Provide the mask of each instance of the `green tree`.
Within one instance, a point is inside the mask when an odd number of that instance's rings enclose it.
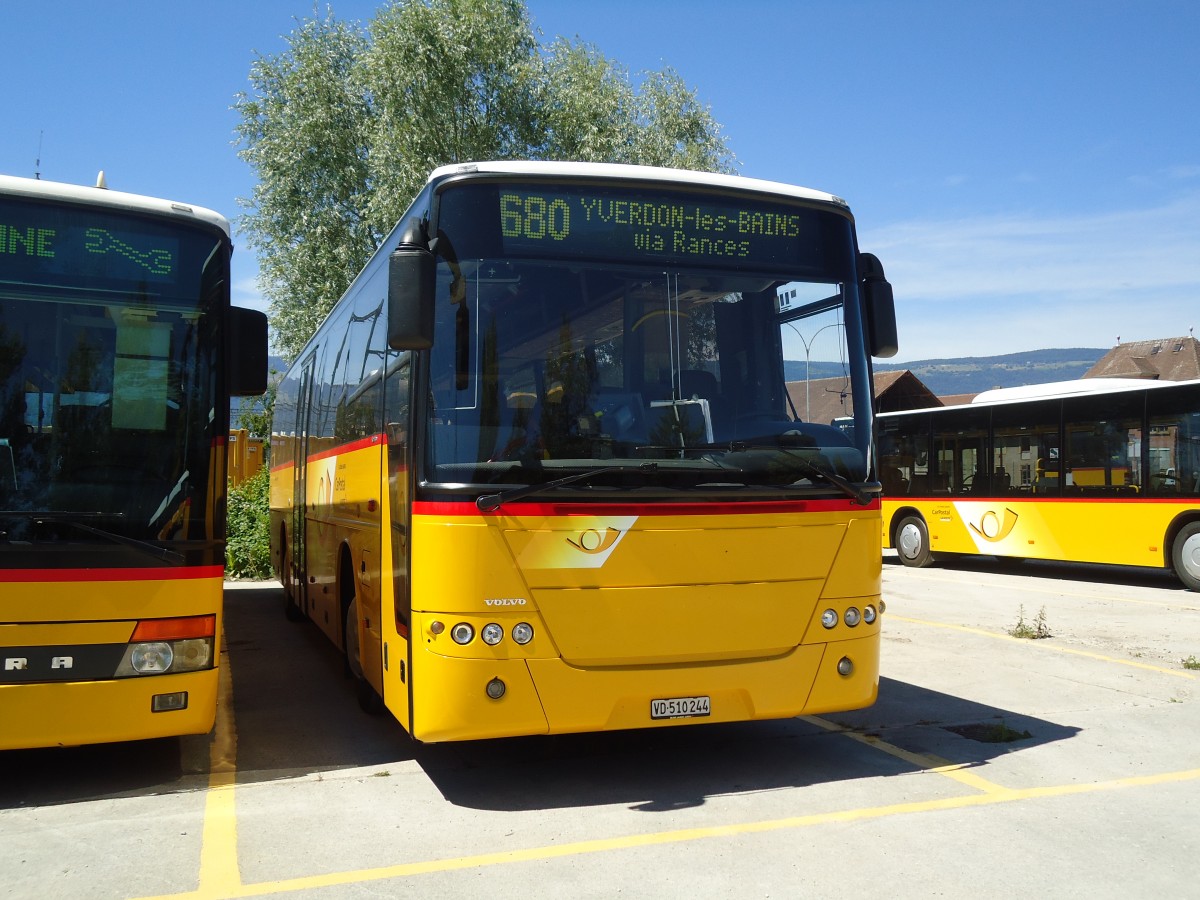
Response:
[[[379,236],[365,215],[368,199],[368,133],[373,117],[359,77],[360,62],[369,44],[359,28],[329,18],[304,22],[290,37],[290,51],[273,57],[258,57],[249,75],[256,89],[254,96],[238,96],[240,154],[259,176],[240,227],[260,260],[260,286],[267,297],[279,346],[290,359],[303,345],[368,258]]]
[[[261,286],[270,304],[277,345],[286,357],[293,358],[437,165],[473,160],[529,158],[636,163],[732,173],[736,161],[710,112],[672,69],[632,76],[591,44],[559,38],[542,46],[522,0],[395,0],[381,8],[366,28],[327,17],[299,22],[282,54],[257,57],[250,70],[251,91],[237,97],[239,154],[259,176],[240,225],[260,258]]]

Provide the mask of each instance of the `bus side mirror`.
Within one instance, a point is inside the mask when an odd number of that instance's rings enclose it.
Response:
[[[434,327],[434,302],[436,263],[433,252],[417,244],[403,243],[390,255],[388,279],[388,346],[395,350],[423,350],[432,347]]]
[[[266,392],[268,379],[268,327],[266,315],[260,311],[230,306],[227,348],[227,382],[231,396],[257,396]]]
[[[872,356],[879,358],[891,358],[898,352],[898,338],[892,286],[886,279],[881,262],[873,254],[863,253],[859,255],[862,275],[862,292],[868,331],[869,349]]]

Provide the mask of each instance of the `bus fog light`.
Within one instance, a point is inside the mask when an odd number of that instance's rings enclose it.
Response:
[[[474,629],[470,624],[464,623],[457,623],[451,630],[451,636],[455,643],[465,645],[471,642],[474,637]]]
[[[827,629],[833,629],[837,624],[838,620],[838,616],[836,611],[832,609],[826,609],[822,614],[821,623]]]
[[[837,664],[837,670],[840,675],[845,676],[850,676],[854,670],[854,666],[849,657],[842,657]]]
[[[188,705],[188,693],[184,691],[170,693],[153,695],[152,700],[152,712],[178,711],[186,709]]]
[[[480,634],[484,643],[493,646],[499,643],[503,639],[504,633],[500,625],[493,623],[489,623],[482,628]]]
[[[520,645],[527,645],[533,638],[533,627],[527,623],[522,622],[514,626],[512,630],[512,636],[514,641]]]
[[[150,642],[132,645],[130,660],[133,670],[139,674],[156,674],[165,672],[169,670],[173,661],[173,652],[170,644],[163,642]]]
[[[863,609],[863,621],[868,625],[872,624],[876,621],[877,615],[874,606],[868,605]]]
[[[500,678],[494,678],[486,685],[486,691],[487,695],[490,699],[497,700],[501,699],[505,695],[506,689],[506,685]]]
[[[187,639],[173,642],[174,671],[197,671],[208,667],[212,656],[211,651],[211,641],[207,639]]]
[[[854,627],[858,625],[862,618],[859,610],[855,607],[851,607],[846,610],[844,619],[847,626]]]

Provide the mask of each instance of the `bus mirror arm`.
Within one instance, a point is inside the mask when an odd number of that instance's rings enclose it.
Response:
[[[388,290],[388,345],[394,350],[422,350],[430,348],[433,342],[434,301],[436,266],[434,254],[422,238],[420,223],[414,223],[413,227],[406,229],[397,248],[389,257]]]
[[[881,263],[875,255],[868,253],[861,253],[859,258],[862,281],[862,294],[865,308],[870,354],[877,358],[892,358],[898,351],[898,339],[892,286],[887,280]]]

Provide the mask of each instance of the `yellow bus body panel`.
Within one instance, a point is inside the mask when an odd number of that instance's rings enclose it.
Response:
[[[878,691],[879,622],[845,625],[846,607],[879,606],[880,548],[877,510],[847,512],[845,508],[776,514],[738,513],[732,503],[721,513],[658,514],[651,506],[605,514],[551,512],[412,516],[412,719],[415,738],[430,741],[635,728],[784,717],[871,705]],[[710,697],[711,714],[697,718],[651,719],[652,699]],[[534,639],[522,648],[511,640],[512,626],[521,621],[533,626]],[[487,623],[501,624],[505,638],[489,648],[478,636]],[[450,638],[455,624],[471,625],[476,637],[463,647]],[[485,689],[494,678],[504,682],[504,697],[493,701]],[[824,609],[835,608],[839,624],[828,630],[820,624]],[[842,657],[850,658],[854,670],[848,677],[836,671]],[[388,680],[387,690],[407,688]]]
[[[46,570],[27,580],[4,580],[0,589],[0,648],[75,646],[99,644],[127,644],[139,619],[215,615],[214,668],[196,672],[111,679],[0,684],[0,749],[65,746],[206,733],[213,727],[216,709],[223,581],[222,577],[141,578],[88,581],[88,574],[105,570],[72,570],[79,578],[51,582],[54,572]],[[151,707],[152,696],[180,691],[188,692],[187,709],[153,713]]]
[[[931,552],[974,554],[1164,568],[1170,547],[1165,546],[1167,528],[1178,515],[1195,510],[1194,503],[1152,499],[1030,499],[1010,497],[980,500],[936,499],[885,499],[883,505],[885,546],[891,546],[890,539],[896,520],[911,511],[918,512],[926,521]]]
[[[99,681],[0,685],[0,722],[9,723],[0,729],[0,749],[68,746],[208,733],[214,725],[217,696],[218,669],[192,673]],[[156,713],[150,712],[153,695],[178,691],[188,692],[187,709]]]

